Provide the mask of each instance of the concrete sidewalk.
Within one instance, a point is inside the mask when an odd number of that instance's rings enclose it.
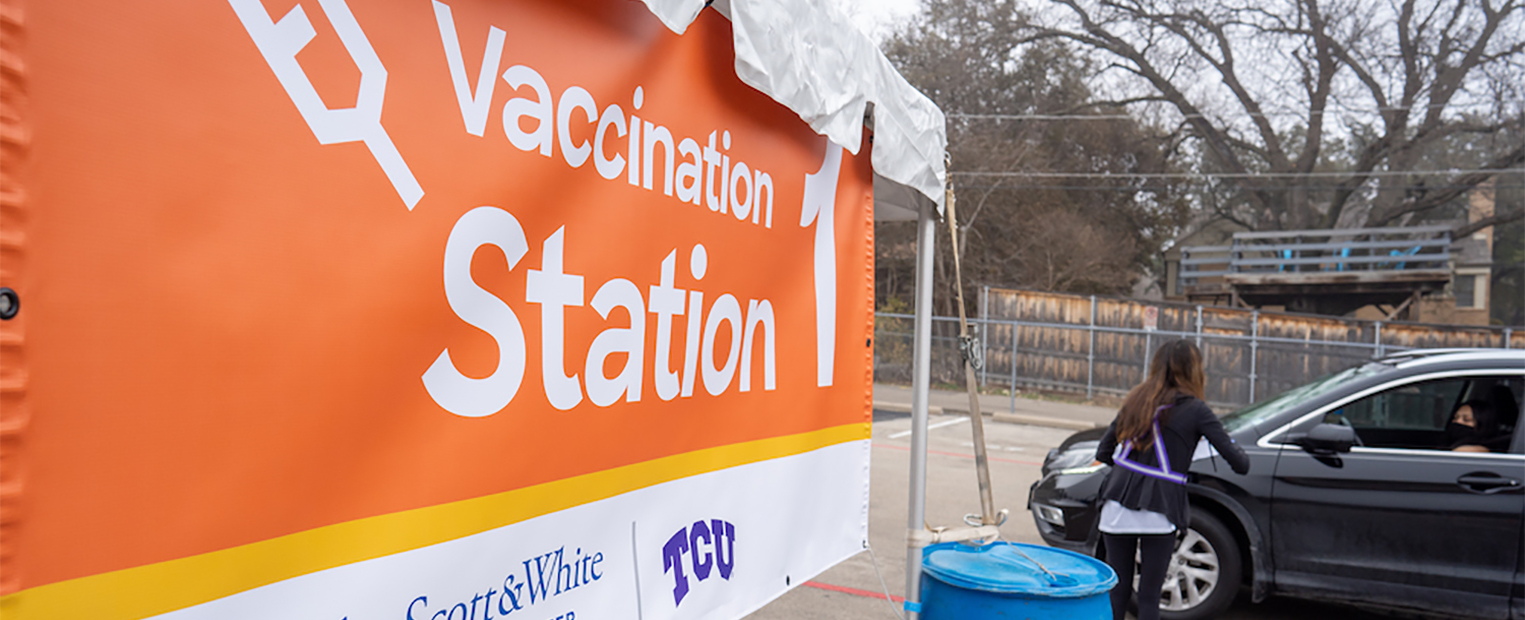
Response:
[[[1106,407],[1022,398],[1018,396],[1015,400],[1015,410],[1010,396],[979,394],[981,412],[997,421],[1080,430],[1108,425],[1116,415],[1116,409]],[[903,412],[910,412],[912,395],[910,386],[874,384],[873,405],[876,410]],[[929,413],[934,415],[959,413],[967,415],[970,409],[967,392],[931,390],[929,394]]]

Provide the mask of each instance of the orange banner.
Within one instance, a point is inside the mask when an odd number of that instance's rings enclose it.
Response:
[[[4,377],[25,380],[24,397],[8,398],[3,422],[19,440],[0,443],[14,493],[4,495],[3,609],[22,609],[28,592],[231,549],[329,527],[618,471],[605,491],[569,491],[571,504],[752,459],[706,461],[643,479],[629,467],[720,448],[817,433],[814,440],[755,453],[761,459],[868,436],[872,308],[872,175],[868,158],[849,155],[734,75],[729,22],[708,10],[683,37],[667,31],[639,2],[499,0],[127,2],[28,2],[24,24],[26,157],[5,179],[26,194],[5,221],[7,237],[25,241],[0,274],[22,301],[19,315],[5,324]],[[205,599],[270,582],[219,564]],[[545,510],[519,506],[463,534],[551,511],[570,500],[542,498]],[[341,565],[435,541],[426,536],[397,548],[372,540]]]

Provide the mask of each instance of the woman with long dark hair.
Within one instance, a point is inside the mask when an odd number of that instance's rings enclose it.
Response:
[[[1510,434],[1501,434],[1495,409],[1487,400],[1475,399],[1466,402],[1456,408],[1445,430],[1447,449],[1460,452],[1474,452],[1485,453],[1495,451],[1507,451]]]
[[[1187,339],[1165,343],[1155,352],[1146,379],[1131,390],[1098,447],[1097,460],[1112,466],[1098,496],[1103,502],[1099,523],[1108,564],[1117,572],[1119,580],[1111,595],[1114,620],[1123,620],[1132,592],[1135,556],[1139,556],[1138,620],[1158,620],[1163,583],[1179,532],[1184,532],[1190,521],[1185,475],[1199,439],[1205,437],[1238,474],[1249,471],[1249,459],[1229,437],[1216,416],[1202,400],[1205,381],[1201,352]]]

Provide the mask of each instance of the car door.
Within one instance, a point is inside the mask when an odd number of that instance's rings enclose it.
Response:
[[[1518,386],[1524,373],[1513,368],[1490,371],[1448,372],[1408,377],[1357,393],[1304,416],[1280,435],[1266,438],[1281,447],[1272,484],[1271,541],[1276,589],[1293,593],[1424,609],[1483,618],[1507,618],[1521,554],[1525,455],[1514,453],[1460,453],[1444,449],[1444,426],[1457,404],[1488,393],[1492,385]],[[1360,444],[1344,454],[1318,455],[1290,441],[1320,422],[1353,426]]]
[[[1516,381],[1506,385],[1510,393],[1506,395],[1504,390],[1497,390],[1496,393],[1513,404],[1518,411],[1514,423],[1513,437],[1510,452],[1514,454],[1525,455],[1525,429],[1525,407],[1520,407],[1520,403],[1525,403],[1525,381]],[[1525,620],[1525,548],[1521,548],[1521,557],[1517,562],[1512,589],[1511,620]],[[1525,497],[1523,497],[1520,508],[1522,513],[1522,536],[1525,536]]]

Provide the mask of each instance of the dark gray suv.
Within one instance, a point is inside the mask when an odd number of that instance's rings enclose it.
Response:
[[[1525,389],[1525,350],[1417,350],[1362,364],[1223,416],[1224,426],[1253,461],[1248,475],[1237,475],[1204,443],[1198,447],[1188,478],[1194,517],[1173,558],[1162,601],[1163,616],[1177,620],[1211,618],[1228,607],[1243,586],[1256,603],[1272,593],[1447,617],[1525,620],[1525,486],[1525,432],[1517,432]],[[1028,504],[1042,537],[1052,546],[1098,554],[1096,493],[1107,468],[1093,460],[1101,429],[1078,432],[1047,455],[1041,480],[1031,487]],[[1458,405],[1480,400],[1491,406],[1498,423],[1489,452],[1456,452],[1447,443],[1446,427]]]

